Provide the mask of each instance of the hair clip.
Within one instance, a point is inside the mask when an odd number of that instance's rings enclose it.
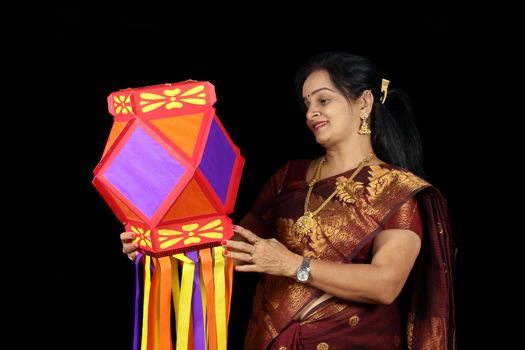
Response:
[[[384,104],[386,100],[388,88],[390,81],[386,79],[382,79],[381,86],[381,90],[382,96],[380,99],[381,103]]]

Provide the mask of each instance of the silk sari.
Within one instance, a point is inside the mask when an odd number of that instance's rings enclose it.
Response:
[[[352,302],[333,297],[321,303],[298,320],[297,315],[310,303],[321,295],[322,291],[286,277],[263,275],[257,287],[245,342],[245,350],[274,349],[284,350],[299,349],[429,349],[442,350],[455,349],[455,330],[453,285],[454,247],[447,216],[446,200],[435,187],[405,169],[385,164],[365,166],[349,185],[340,191],[316,216],[312,234],[300,235],[293,228],[294,222],[302,215],[307,186],[305,179],[308,161],[296,161],[288,163],[267,182],[251,211],[265,226],[265,232],[276,232],[274,237],[295,253],[315,259],[329,260],[338,263],[370,263],[372,242],[394,215],[398,215],[409,200],[417,204],[421,215],[422,233],[422,248],[410,276],[401,294],[393,304],[385,305]],[[338,181],[343,181],[352,175],[351,171],[318,181],[311,196],[310,208],[315,209],[333,192]]]

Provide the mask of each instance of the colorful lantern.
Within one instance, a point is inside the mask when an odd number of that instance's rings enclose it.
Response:
[[[108,109],[115,119],[100,162],[95,169],[93,183],[127,231],[134,231],[140,253],[136,259],[137,277],[137,296],[134,345],[137,350],[140,342],[142,349],[172,349],[171,310],[175,313],[177,349],[226,349],[226,336],[232,280],[232,266],[224,261],[221,241],[233,236],[232,223],[228,216],[233,211],[244,162],[239,150],[233,143],[215,113],[213,105],[216,101],[214,87],[210,82],[187,81],[177,83],[125,89],[109,94]],[[141,265],[144,273],[138,273]],[[142,312],[138,309],[142,300]],[[140,322],[142,331],[139,336]]]

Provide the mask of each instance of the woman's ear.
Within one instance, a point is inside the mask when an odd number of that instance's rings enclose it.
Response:
[[[370,90],[365,90],[358,99],[359,108],[363,115],[364,114],[370,114],[371,112],[374,100],[374,97]]]

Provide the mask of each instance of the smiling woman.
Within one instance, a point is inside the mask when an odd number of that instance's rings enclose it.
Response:
[[[244,344],[244,349],[382,349],[455,349],[455,316],[453,297],[454,246],[448,221],[446,201],[438,189],[425,180],[420,140],[414,123],[408,98],[401,90],[392,88],[371,61],[361,56],[338,52],[329,52],[312,58],[296,74],[297,95],[306,115],[306,124],[326,153],[317,159],[289,161],[267,181],[251,209],[234,229],[233,239],[222,241],[225,256],[233,261],[237,272],[259,272],[261,278],[257,287]],[[121,236],[124,252],[130,254],[136,250],[129,238],[131,233],[124,232]]]
[[[412,117],[408,97],[398,89],[388,89],[389,83],[368,59],[347,53],[333,52],[316,56],[297,72],[297,92],[306,115],[306,123],[317,141],[326,151],[319,159],[290,161],[268,180],[252,208],[236,228],[236,238],[225,242],[225,255],[234,260],[238,272],[258,272],[262,274],[256,292],[244,349],[344,349],[355,348],[378,349],[453,349],[455,345],[455,329],[452,276],[454,249],[447,217],[446,201],[437,189],[425,180],[420,142]]]

